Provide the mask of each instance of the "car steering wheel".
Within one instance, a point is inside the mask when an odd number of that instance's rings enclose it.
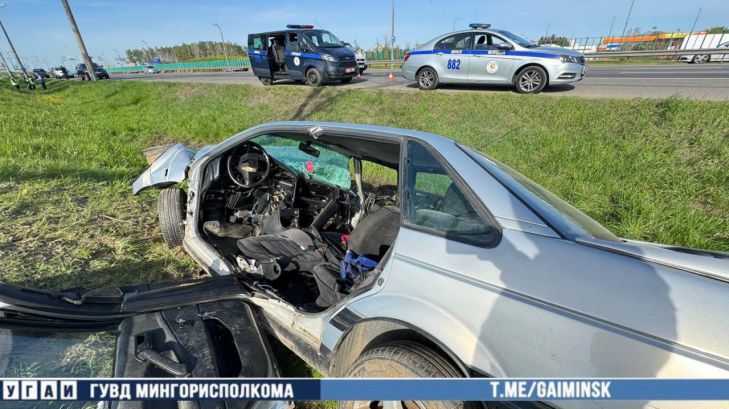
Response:
[[[268,178],[271,168],[270,157],[261,146],[253,142],[246,142],[235,150],[227,159],[227,171],[232,181],[237,185],[244,188],[249,189],[259,185]]]

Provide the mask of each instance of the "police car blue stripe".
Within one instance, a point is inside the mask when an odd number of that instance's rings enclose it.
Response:
[[[560,55],[542,52],[530,51],[510,50],[506,51],[492,50],[417,50],[411,51],[411,55],[436,54],[440,53],[444,54],[461,55],[498,55],[517,56],[541,58],[558,59]]]

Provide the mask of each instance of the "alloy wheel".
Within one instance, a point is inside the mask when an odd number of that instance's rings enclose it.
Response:
[[[527,92],[532,92],[539,88],[542,82],[542,76],[540,72],[532,69],[533,70],[527,70],[520,75],[519,81],[519,85],[521,89]]]

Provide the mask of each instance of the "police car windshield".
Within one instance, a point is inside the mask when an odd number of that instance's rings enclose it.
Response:
[[[335,48],[344,47],[340,39],[339,39],[333,34],[327,31],[321,30],[312,30],[304,32],[305,35],[315,46],[323,48]]]
[[[537,44],[525,39],[522,37],[508,31],[504,30],[491,30],[501,35],[523,47],[528,48],[537,47]]]

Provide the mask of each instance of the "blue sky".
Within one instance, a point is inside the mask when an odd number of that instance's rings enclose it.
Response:
[[[248,33],[278,29],[292,23],[312,24],[330,30],[342,39],[369,48],[389,34],[391,0],[341,2],[320,0],[296,1],[250,1],[214,0],[206,1],[118,0],[69,0],[91,56],[104,56],[110,60],[116,57],[115,48],[123,54],[126,49],[143,47],[142,39],[151,45],[170,45],[201,40],[217,40],[219,35],[213,23],[220,23],[227,41],[243,44]],[[549,32],[569,36],[606,35],[614,15],[616,19],[613,33],[622,31],[631,0],[511,0],[396,0],[396,41],[403,45],[426,41],[451,29],[455,19],[457,28],[465,28],[469,22],[486,22],[535,39],[544,34],[550,24]],[[62,56],[78,56],[78,50],[59,0],[0,0],[7,5],[0,9],[0,18],[14,41],[20,55],[33,66],[37,63],[60,64]],[[703,9],[697,28],[729,24],[729,0],[636,0],[628,28],[639,27],[646,31],[654,26],[669,31],[690,29],[699,8]],[[4,39],[0,38],[0,51],[7,56],[10,50]]]

